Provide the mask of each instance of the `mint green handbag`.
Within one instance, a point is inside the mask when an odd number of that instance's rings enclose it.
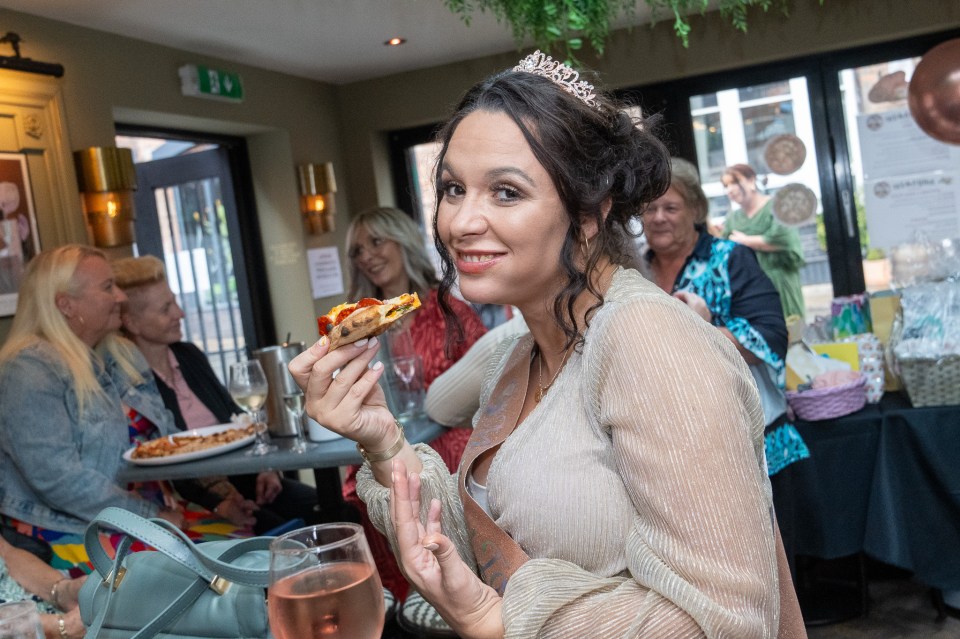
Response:
[[[262,639],[270,636],[266,608],[266,588],[268,584],[269,548],[272,536],[195,544],[173,525],[161,519],[148,520],[121,509],[110,507],[102,510],[85,532],[85,548],[96,570],[86,581],[79,594],[80,617],[88,629],[85,639],[149,639],[154,637],[177,639],[214,639],[221,638]],[[100,543],[100,529],[109,529],[125,534],[111,560]],[[157,550],[129,553],[130,545],[138,540]]]

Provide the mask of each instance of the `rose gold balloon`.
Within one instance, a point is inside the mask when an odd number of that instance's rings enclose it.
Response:
[[[960,38],[939,44],[924,55],[914,71],[909,86],[908,101],[911,114],[921,129],[932,137],[940,141],[953,144],[960,144]]]

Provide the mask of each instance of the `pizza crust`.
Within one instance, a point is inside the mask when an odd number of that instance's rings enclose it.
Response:
[[[345,318],[341,323],[329,331],[330,351],[346,344],[382,334],[397,320],[420,307],[419,297],[414,293],[385,301],[378,305],[368,306],[358,309]],[[390,312],[398,306],[410,306],[401,312]],[[336,310],[345,306],[341,305]]]

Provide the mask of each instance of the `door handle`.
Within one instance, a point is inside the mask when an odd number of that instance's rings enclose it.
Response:
[[[849,238],[854,238],[856,235],[856,228],[852,204],[852,198],[849,189],[844,189],[841,194],[842,202],[847,230]]]

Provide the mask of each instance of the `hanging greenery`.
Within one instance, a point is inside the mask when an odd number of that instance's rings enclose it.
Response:
[[[520,45],[530,36],[539,49],[550,52],[559,46],[568,59],[574,59],[574,52],[582,47],[584,40],[588,42],[598,54],[602,55],[612,19],[635,13],[638,0],[444,0],[449,9],[469,24],[471,16],[477,11],[492,13],[499,22],[510,24],[515,41]],[[703,14],[710,8],[710,0],[642,0],[651,8],[654,21],[666,12],[672,14],[674,31],[685,48],[689,43],[690,25],[686,16],[696,12]],[[746,33],[748,10],[756,6],[766,12],[773,6],[788,16],[789,0],[718,0],[715,4],[720,13],[735,28]]]

